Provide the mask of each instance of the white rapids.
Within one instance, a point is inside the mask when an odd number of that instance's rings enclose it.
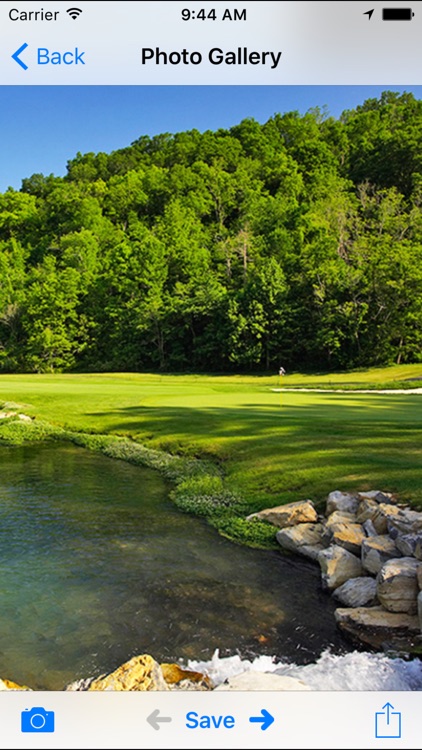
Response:
[[[188,661],[187,668],[199,671],[208,675],[216,687],[227,679],[247,671],[272,673],[296,678],[301,680],[314,690],[366,690],[415,691],[422,690],[422,662],[418,659],[408,661],[401,658],[392,658],[380,653],[353,652],[342,655],[334,655],[328,650],[324,651],[315,663],[304,665],[298,665],[281,661],[275,657],[267,656],[258,656],[252,662],[237,655],[228,657],[220,657],[218,648],[210,661]]]

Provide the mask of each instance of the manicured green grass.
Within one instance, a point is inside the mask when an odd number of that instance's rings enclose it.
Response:
[[[189,459],[203,459],[215,466],[222,480],[219,491],[215,490],[216,479],[206,480],[202,491],[204,509],[213,493],[220,498],[208,515],[224,533],[250,543],[251,531],[239,519],[248,513],[272,505],[309,498],[322,507],[326,496],[332,489],[353,490],[381,489],[397,493],[402,500],[422,509],[422,394],[373,394],[278,391],[279,377],[124,374],[92,374],[87,375],[32,375],[0,376],[0,401],[21,403],[25,412],[56,427],[75,432],[124,436],[156,451],[163,451]],[[410,377],[422,377],[422,366],[411,365],[348,374],[349,382],[356,379],[360,387],[397,382]],[[341,384],[344,375],[302,376],[297,374],[283,377],[283,386],[309,385],[318,382]],[[195,509],[195,486],[187,484],[181,492],[187,508]],[[231,522],[228,498],[233,498],[233,513]]]
[[[366,388],[380,389],[389,388],[393,389],[402,388],[414,388],[422,385],[422,364],[409,364],[356,370],[338,373],[305,374],[299,373],[293,373],[283,379],[282,386],[293,387],[355,389]]]

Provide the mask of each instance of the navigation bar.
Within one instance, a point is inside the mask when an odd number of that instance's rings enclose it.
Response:
[[[418,84],[422,62],[421,28],[422,22],[422,2],[413,2],[411,23],[383,21],[383,3],[376,0],[370,10],[361,2],[272,1],[232,3],[218,1],[206,4],[179,2],[106,2],[84,2],[73,8],[61,1],[34,11],[5,2],[0,3],[0,84],[76,84],[169,85],[245,84],[252,85],[307,84],[371,84],[375,85]],[[18,53],[26,43],[30,57]]]

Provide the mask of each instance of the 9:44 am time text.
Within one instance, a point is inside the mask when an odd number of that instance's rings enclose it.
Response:
[[[240,9],[226,9],[220,12],[219,17],[215,9],[208,10],[203,8],[198,10],[185,8],[181,12],[182,20],[186,21],[195,20],[203,20],[201,21],[209,20],[216,21],[214,20],[242,21],[246,21],[247,18],[246,9],[238,10]]]

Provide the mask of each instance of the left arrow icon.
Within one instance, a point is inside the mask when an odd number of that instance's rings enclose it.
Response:
[[[28,44],[24,43],[20,48],[11,55],[12,59],[14,59],[24,70],[28,70],[28,66],[21,60],[19,56],[28,46]]]
[[[173,718],[166,716],[160,716],[160,712],[159,709],[155,709],[146,719],[151,726],[156,730],[160,730],[160,723],[164,723],[171,722]]]

